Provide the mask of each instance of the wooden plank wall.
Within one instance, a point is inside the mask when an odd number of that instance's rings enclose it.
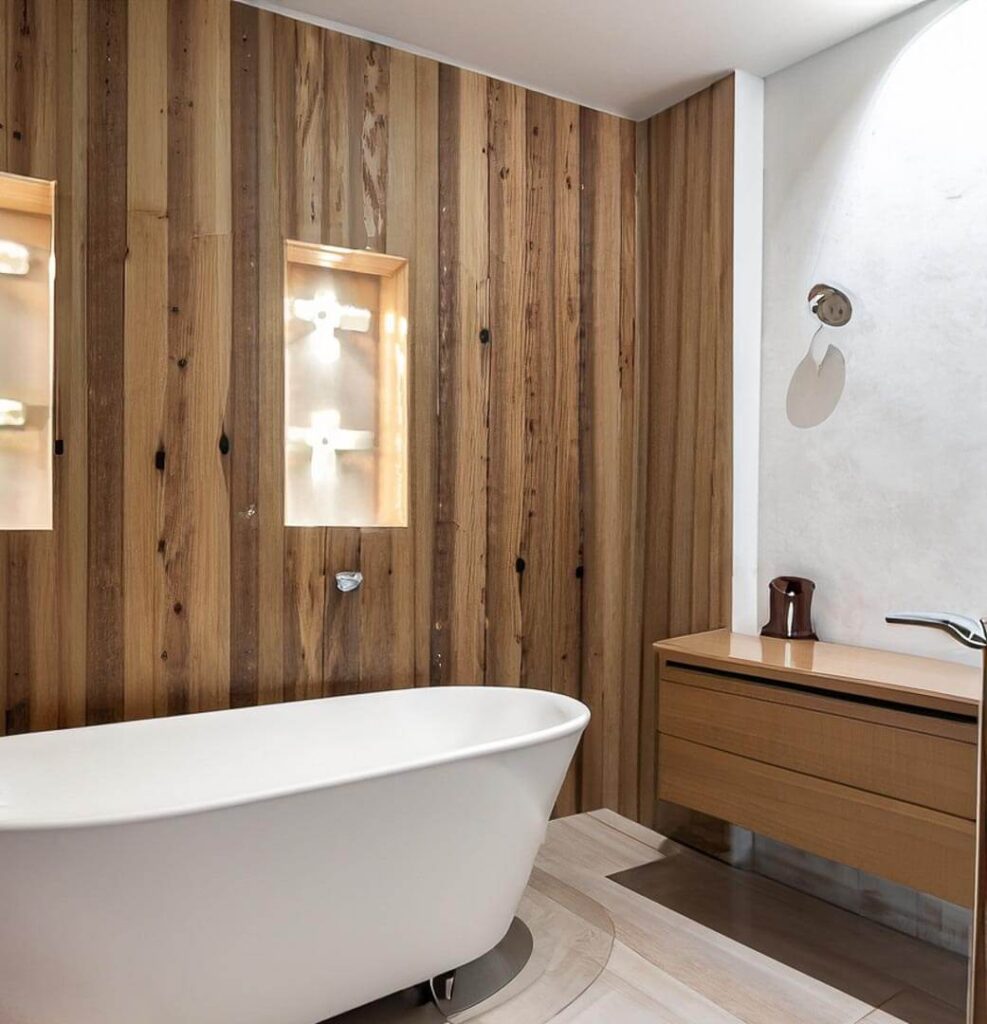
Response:
[[[642,274],[639,309],[645,350],[650,411],[644,431],[644,576],[641,670],[639,819],[649,824],[653,821],[655,801],[656,699],[654,641],[730,625],[731,610],[732,536],[732,304],[734,81],[732,75],[639,126],[638,169],[642,198],[639,221]]]
[[[560,812],[606,805],[647,819],[653,796],[651,640],[721,622],[727,613],[729,542],[729,192],[728,84],[720,85],[644,126],[485,77],[225,0],[0,0],[0,169],[57,179],[57,434],[55,531],[0,534],[0,734],[413,685],[480,683],[542,687],[582,697],[595,712],[579,764],[565,783]],[[287,529],[283,526],[283,239],[290,238],[405,255],[411,265],[411,525],[407,530]],[[357,594],[339,595],[333,573],[360,568],[367,582]]]

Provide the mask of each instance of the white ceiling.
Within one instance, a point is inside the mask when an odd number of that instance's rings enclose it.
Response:
[[[481,0],[247,0],[252,3],[420,53],[590,106],[636,119],[644,118],[674,103],[736,67],[764,77],[915,6],[920,0]]]

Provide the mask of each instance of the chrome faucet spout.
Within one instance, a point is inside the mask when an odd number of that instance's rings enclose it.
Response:
[[[939,629],[946,632],[965,646],[973,649],[982,650],[987,649],[987,629],[984,622],[970,617],[941,612],[926,613],[910,612],[891,612],[886,617],[886,621],[891,624],[905,624]]]

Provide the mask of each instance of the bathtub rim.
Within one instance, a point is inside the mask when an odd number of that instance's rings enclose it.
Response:
[[[176,802],[173,806],[146,811],[107,814],[81,819],[50,818],[25,819],[0,817],[0,835],[91,829],[157,822],[243,807],[430,769],[469,760],[545,745],[573,735],[581,736],[592,716],[589,707],[579,700],[568,695],[535,688],[449,685],[440,687],[407,687],[391,690],[304,699],[295,701],[192,713],[197,716],[209,716],[241,711],[260,711],[265,708],[301,705],[440,689],[460,693],[484,693],[491,690],[530,694],[532,699],[546,698],[571,712],[571,716],[562,722],[534,731],[507,738],[469,745],[444,754],[396,762],[383,768],[366,769],[328,779],[315,780],[301,784],[254,790],[241,796],[198,801],[193,804]],[[90,730],[114,728],[146,722],[179,722],[188,715],[177,715],[92,726],[75,727]],[[19,734],[27,736],[57,735],[75,730],[45,730],[37,733]],[[0,742],[18,737],[0,737]]]

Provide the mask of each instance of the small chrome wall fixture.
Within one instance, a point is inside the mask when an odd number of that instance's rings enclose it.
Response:
[[[824,284],[817,284],[810,290],[808,298],[812,311],[824,325],[834,327],[842,327],[849,323],[852,317],[852,304],[847,295],[835,287]]]
[[[336,588],[343,593],[348,593],[356,590],[361,587],[364,578],[362,573],[358,571],[342,571],[335,574]]]
[[[846,362],[843,352],[826,337],[829,329],[845,327],[852,318],[852,304],[845,292],[829,284],[816,284],[808,291],[809,310],[819,321],[806,353],[794,371],[789,386],[786,405],[787,416],[792,425],[804,429],[818,426],[831,416],[839,402],[845,386]]]

